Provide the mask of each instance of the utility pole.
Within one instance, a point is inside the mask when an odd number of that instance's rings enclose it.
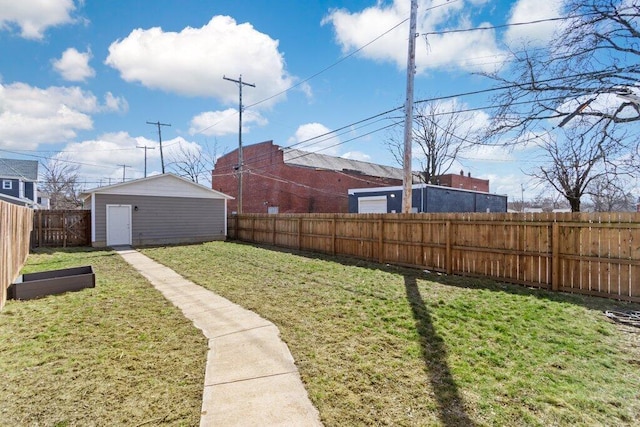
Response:
[[[242,204],[243,196],[242,198],[243,181],[243,163],[242,140],[242,118],[243,110],[242,95],[242,91],[243,85],[249,86],[255,88],[255,84],[246,83],[242,81],[242,75],[240,75],[238,80],[232,79],[227,77],[223,75],[223,79],[233,82],[238,84],[239,90],[239,135],[238,139],[239,143],[238,154],[238,199],[237,210],[238,214],[242,214]]]
[[[146,123],[152,125],[156,125],[158,129],[159,144],[161,160],[162,173],[164,174],[165,173],[165,169],[163,155],[162,145],[161,126],[171,126],[171,124],[165,124],[158,121],[159,122],[151,122],[147,121]]]
[[[137,146],[137,148],[144,149],[145,160],[144,161],[144,176],[146,179],[147,175],[147,150],[154,149],[156,148],[154,147],[149,147],[145,145],[146,146]]]
[[[412,138],[414,82],[415,66],[415,48],[418,0],[411,0],[410,28],[409,37],[407,68],[407,81],[406,92],[405,115],[404,142],[403,175],[403,188],[402,213],[410,213],[412,205],[412,183],[413,179],[412,170]]]
[[[122,182],[125,182],[126,172],[126,167],[131,167],[130,165],[120,164],[122,165],[118,165],[123,167],[123,171]]]

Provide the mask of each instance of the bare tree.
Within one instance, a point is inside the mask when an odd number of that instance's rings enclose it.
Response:
[[[434,184],[437,177],[447,172],[465,149],[470,148],[472,131],[466,116],[457,111],[452,104],[432,103],[420,103],[415,106],[412,133],[412,142],[419,152],[418,156],[421,169],[420,173],[422,182]],[[404,143],[400,133],[390,134],[390,136],[385,143],[399,165],[403,163]]]
[[[560,193],[569,202],[572,212],[580,212],[581,198],[588,193],[592,183],[596,180],[608,180],[613,176],[617,175],[615,163],[609,160],[608,155],[615,156],[616,151],[619,147],[619,141],[604,129],[599,132],[582,133],[574,128],[564,133],[560,139],[549,137],[539,144],[545,154],[547,161],[528,174],[544,184],[548,184]]]
[[[546,153],[548,163],[530,173],[554,188],[568,200],[573,211],[579,211],[581,197],[589,192],[589,184],[598,178],[613,183],[616,176],[630,172],[622,167],[621,158],[631,158],[638,149],[638,140],[626,131],[628,124],[640,121],[640,108],[637,97],[640,69],[637,64],[640,59],[640,0],[566,0],[564,13],[567,18],[562,27],[546,48],[538,49],[526,48],[513,53],[514,59],[501,71],[488,76],[496,81],[499,90],[493,99],[494,113],[487,137],[500,140],[506,145],[543,139],[540,135],[549,136],[541,146]],[[558,129],[563,127],[571,129],[568,136]],[[637,169],[637,162],[626,164]]]
[[[605,177],[601,177],[592,181],[590,193],[594,211],[599,212],[624,212],[635,211],[635,197],[626,189],[627,183],[619,179],[614,180],[613,182]]]
[[[513,131],[519,137],[526,137],[530,131],[536,131],[541,122],[552,120],[558,122],[576,116],[593,118],[592,122],[601,121],[622,124],[640,120],[640,106],[632,100],[619,97],[615,94],[634,92],[640,81],[640,68],[636,65],[640,59],[640,2],[636,0],[567,0],[565,14],[568,18],[562,30],[545,49],[525,49],[513,53],[514,58],[503,71],[487,75],[495,80],[502,89],[493,99],[496,109],[490,133],[491,137]]]
[[[82,205],[78,197],[79,189],[79,174],[78,176],[79,165],[71,164],[66,158],[55,157],[42,164],[44,171],[42,191],[50,196],[51,209],[75,209]]]
[[[207,143],[203,146],[188,145],[180,143],[177,149],[169,155],[169,162],[167,166],[178,175],[197,183],[204,182],[211,184],[211,171],[213,170],[217,156],[217,140],[212,147]]]

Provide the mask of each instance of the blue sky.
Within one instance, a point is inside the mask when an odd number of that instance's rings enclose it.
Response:
[[[384,142],[390,136],[386,130],[375,131],[393,123],[402,112],[392,113],[362,127],[351,124],[402,105],[405,99],[409,0],[368,1],[360,0],[299,1],[137,0],[0,0],[0,153],[1,157],[39,159],[55,156],[81,164],[80,175],[87,188],[123,179],[123,163],[127,179],[144,176],[144,151],[136,146],[158,147],[157,129],[146,121],[172,124],[162,128],[165,161],[177,149],[197,150],[205,146],[221,155],[238,147],[238,86],[222,78],[226,76],[256,85],[243,88],[245,110],[243,137],[244,145],[270,140],[287,147],[337,128],[348,127],[339,135],[310,141],[295,147],[398,167]],[[420,0],[419,5],[415,98],[422,99],[464,93],[490,87],[492,82],[476,73],[504,65],[507,49],[525,41],[534,45],[543,43],[554,31],[555,22],[465,33],[423,34],[458,28],[472,28],[556,17],[560,2],[541,2],[537,0]],[[521,171],[535,165],[526,149],[510,152],[493,147],[480,147],[466,153],[450,172],[467,171],[478,177],[490,179],[492,192],[509,195],[510,199],[531,198],[540,192]],[[475,108],[489,106],[488,96],[462,96],[451,99],[440,108]],[[480,128],[490,117],[481,109],[464,117],[467,127]],[[148,173],[160,172],[160,153],[158,149],[148,151]]]

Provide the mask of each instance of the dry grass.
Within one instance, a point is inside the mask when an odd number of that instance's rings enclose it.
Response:
[[[178,425],[191,426],[199,424],[207,345],[206,339],[180,313],[114,252],[79,250],[43,251],[30,255],[24,273],[92,264],[96,274],[96,288],[23,302],[9,301],[0,316],[0,426]]]
[[[146,249],[142,252],[171,267],[188,278],[277,323],[294,356],[311,397],[327,426],[380,425],[434,425],[457,426],[484,425],[636,425],[640,420],[640,348],[636,331],[624,331],[606,319],[602,311],[617,304],[608,300],[551,293],[476,279],[439,276],[414,270],[300,253],[290,253],[233,243],[218,242],[200,245]],[[622,304],[618,308],[638,310],[637,306]]]

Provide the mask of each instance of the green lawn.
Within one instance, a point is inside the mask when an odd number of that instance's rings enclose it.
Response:
[[[96,288],[22,302],[8,301],[0,315],[0,426],[144,426],[162,425],[193,426],[199,424],[207,346],[205,337],[152,287],[113,251],[81,250],[49,250],[30,255],[24,273],[92,264],[96,274]]]
[[[441,276],[416,270],[302,253],[291,253],[235,243],[215,242],[201,245],[148,248],[142,252],[171,267],[188,278],[275,322],[294,356],[310,396],[327,426],[412,425],[468,426],[473,425],[572,425],[637,425],[640,421],[640,331],[614,325],[603,314],[604,309],[640,309],[636,306],[603,299],[552,293],[477,279]]]

